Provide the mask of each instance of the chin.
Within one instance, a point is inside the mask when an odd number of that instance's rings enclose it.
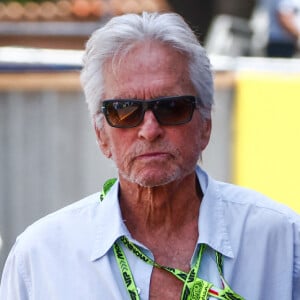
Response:
[[[125,176],[126,179],[143,187],[151,188],[166,185],[172,182],[184,177],[186,174],[183,173],[182,170],[170,170],[169,172],[163,171],[161,168],[160,170],[146,171],[142,171],[136,174],[133,174],[129,176]]]

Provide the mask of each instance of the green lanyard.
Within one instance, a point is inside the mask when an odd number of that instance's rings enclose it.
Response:
[[[223,259],[220,253],[216,252],[216,261],[223,287],[223,289],[219,289],[212,284],[202,279],[197,277],[201,262],[202,257],[206,247],[205,243],[200,245],[195,265],[191,269],[188,274],[178,269],[161,265],[154,261],[142,252],[136,245],[131,242],[123,235],[119,240],[114,243],[113,248],[115,257],[117,261],[120,272],[131,300],[140,300],[138,290],[135,284],[133,275],[124,252],[119,241],[135,255],[146,263],[153,266],[166,271],[170,273],[184,283],[184,284],[180,300],[207,300],[209,296],[223,300],[244,300],[244,298],[235,293],[229,286],[225,280],[222,272],[223,266]],[[100,198],[101,202],[110,188],[115,183],[116,179],[111,179],[104,183]]]
[[[142,252],[136,245],[132,243],[123,235],[120,240],[131,252],[146,263],[169,272],[185,284],[184,285],[180,300],[206,300],[209,296],[223,300],[245,300],[233,291],[225,281],[222,272],[222,256],[216,251],[216,259],[221,280],[223,285],[223,289],[219,289],[212,284],[202,279],[197,277],[198,271],[200,267],[201,259],[206,246],[207,245],[201,244],[200,246],[196,262],[195,264],[188,273],[182,271],[178,269],[163,266],[154,261]],[[114,252],[123,280],[131,299],[140,300],[138,290],[135,284],[134,279],[124,252],[118,240],[114,245]]]

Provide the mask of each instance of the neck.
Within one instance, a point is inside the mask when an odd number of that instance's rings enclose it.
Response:
[[[198,222],[199,209],[202,196],[200,188],[196,179],[196,174],[192,173],[181,180],[173,182],[167,185],[151,188],[143,187],[120,178],[120,204],[123,217],[130,232],[136,238],[152,235],[153,236],[169,237],[171,235],[177,235],[188,227],[195,227]]]

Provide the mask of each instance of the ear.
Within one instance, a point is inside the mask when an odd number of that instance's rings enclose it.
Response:
[[[111,156],[110,144],[108,136],[103,123],[103,125],[100,129],[97,125],[95,119],[93,123],[97,139],[97,142],[102,152],[107,158],[111,158],[112,154]]]
[[[201,131],[201,151],[203,151],[206,147],[207,146],[210,139],[212,125],[211,118],[207,119],[202,118]]]

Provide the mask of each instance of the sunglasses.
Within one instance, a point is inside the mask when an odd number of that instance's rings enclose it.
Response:
[[[141,124],[144,118],[144,115],[147,110],[151,110],[160,125],[170,126],[179,125],[187,123],[192,119],[193,113],[196,107],[197,103],[200,103],[200,98],[193,96],[172,96],[170,97],[164,97],[153,100],[134,100],[126,99],[104,100],[102,104],[101,111],[104,114],[107,121],[110,126],[118,128],[132,128]]]

